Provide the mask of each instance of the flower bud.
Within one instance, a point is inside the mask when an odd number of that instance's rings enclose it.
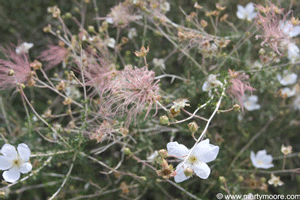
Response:
[[[161,116],[160,119],[160,123],[163,124],[168,124],[169,122],[169,120],[167,116],[165,115],[163,116]]]
[[[203,28],[207,27],[208,24],[207,21],[206,21],[202,19],[200,23]]]
[[[220,183],[225,183],[226,182],[226,178],[223,176],[219,176],[219,179]]]
[[[129,148],[123,148],[123,151],[125,155],[131,155],[131,152]]]
[[[168,154],[167,150],[163,149],[162,149],[158,151],[159,155],[163,158],[165,158],[169,155]]]
[[[188,126],[191,133],[195,133],[198,129],[199,128],[196,122],[194,121],[190,123],[189,122]]]
[[[264,55],[265,53],[265,51],[262,47],[259,51],[260,56],[261,55]]]
[[[8,72],[8,76],[13,76],[14,74],[14,70],[10,69]]]
[[[187,177],[191,177],[193,174],[193,170],[189,167],[187,167],[184,171],[185,176]]]
[[[266,181],[266,178],[264,177],[263,177],[259,180],[263,183],[267,182]]]
[[[91,32],[95,32],[95,30],[94,26],[88,26],[88,31]]]
[[[244,181],[244,177],[240,175],[238,178],[239,183],[240,182],[243,182]]]
[[[233,107],[234,110],[236,111],[240,111],[241,106],[237,104],[236,103]]]

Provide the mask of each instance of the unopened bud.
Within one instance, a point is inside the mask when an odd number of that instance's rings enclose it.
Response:
[[[220,183],[225,183],[226,182],[226,178],[223,176],[219,176],[219,179]]]
[[[193,174],[193,170],[189,167],[187,167],[184,171],[185,176],[187,177],[191,177]]]
[[[8,76],[13,76],[14,74],[14,70],[10,69],[8,72]]]
[[[169,120],[167,116],[165,115],[163,116],[161,116],[160,119],[160,123],[163,124],[168,124],[169,122]]]
[[[199,128],[196,122],[194,121],[190,123],[189,122],[188,126],[191,133],[195,133],[198,129]]]
[[[264,177],[263,177],[259,180],[263,183],[267,182],[266,181],[266,178]]]
[[[241,106],[237,104],[236,103],[233,107],[234,110],[236,111],[240,111],[240,108]]]
[[[206,21],[202,19],[200,23],[203,28],[207,27],[208,24],[207,21]]]
[[[159,150],[158,152],[161,157],[165,158],[169,155],[168,154],[167,150],[163,149]]]
[[[265,50],[262,48],[260,48],[259,53],[260,55],[264,55],[265,54]]]
[[[131,155],[131,152],[129,148],[123,148],[123,151],[125,155]]]
[[[88,26],[88,31],[91,32],[95,32],[95,30],[94,26]]]
[[[240,175],[238,178],[239,183],[240,182],[243,182],[244,181],[244,177]]]

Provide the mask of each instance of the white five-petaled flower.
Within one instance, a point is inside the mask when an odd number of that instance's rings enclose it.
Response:
[[[217,76],[213,74],[210,74],[207,79],[206,82],[205,81],[202,87],[202,90],[206,92],[210,91],[213,88],[218,87],[222,87],[223,85],[223,83],[218,80],[217,81]]]
[[[273,159],[271,155],[267,155],[267,154],[266,150],[260,150],[262,151],[257,151],[259,152],[255,155],[253,151],[251,151],[251,156],[250,156],[253,166],[257,168],[268,169],[272,167],[274,167],[274,164],[273,166],[272,161]]]
[[[293,25],[291,21],[286,21],[282,22],[280,26],[283,32],[289,36],[290,37],[295,37],[299,35],[300,33],[300,27],[299,25],[295,26]]]
[[[179,100],[175,100],[173,103],[173,107],[172,105],[171,110],[174,110],[176,112],[180,111],[180,109],[184,108],[186,106],[190,106],[190,104],[186,103],[190,100],[186,99],[177,99]]]
[[[275,176],[272,172],[271,177],[271,178],[272,179],[268,180],[268,184],[270,185],[274,185],[275,187],[280,186],[282,186],[284,183],[281,181],[279,176]]]
[[[286,88],[282,88],[280,91],[280,95],[284,98],[286,98],[294,96],[296,93],[296,87],[294,87],[291,89],[288,87],[284,87]]]
[[[209,144],[209,139],[206,139],[197,144],[195,148],[191,151],[191,154],[189,149],[183,145],[176,142],[169,142],[167,145],[167,150],[169,155],[174,156],[183,161],[177,165],[176,170],[177,173],[174,178],[176,183],[177,182],[181,182],[190,178],[192,176],[186,176],[186,171],[193,170],[194,173],[198,176],[203,179],[207,179],[209,176],[211,171],[209,167],[206,163],[210,162],[216,159],[217,156],[219,151],[219,147],[211,144]],[[187,159],[185,158],[187,157],[190,152],[190,156]],[[184,161],[186,159],[186,163]]]
[[[128,38],[131,39],[132,39],[137,36],[137,33],[136,28],[130,28],[128,34]]]
[[[236,13],[238,18],[241,19],[248,19],[246,20],[251,21],[257,14],[258,13],[254,12],[255,8],[253,3],[252,2],[248,3],[244,8],[242,5],[237,5],[238,11],[237,9],[237,13]]]
[[[282,145],[281,148],[281,152],[285,155],[291,154],[292,152],[292,146],[286,146]]]
[[[4,172],[3,173],[3,177],[6,182],[8,182],[12,183],[16,181],[20,178],[20,173],[27,173],[32,170],[32,165],[28,162],[30,157],[31,152],[27,145],[23,143],[18,145],[17,150],[17,152],[15,147],[9,144],[4,144],[1,150],[2,155],[4,156],[0,156],[0,170],[9,170]]]
[[[18,55],[21,54],[28,53],[29,49],[33,47],[34,46],[33,43],[29,43],[25,42],[23,43],[17,47],[16,48],[16,52]]]
[[[160,58],[162,59],[154,58],[153,61],[154,66],[161,68],[163,70],[165,70],[165,66],[164,59]]]
[[[290,43],[288,46],[288,52],[287,50],[288,55],[288,59],[292,62],[296,62],[300,57],[300,51],[298,47],[294,43]]]
[[[250,96],[245,96],[243,99],[243,106],[244,106],[246,110],[251,111],[260,109],[261,107],[258,103],[257,105],[258,97],[256,95],[252,95]]]
[[[277,78],[281,85],[285,85],[283,86],[295,84],[297,81],[298,75],[294,73],[290,73],[286,70],[284,70],[283,75],[282,77],[279,73],[277,76]]]
[[[115,44],[116,42],[114,38],[110,38],[106,40],[106,45],[109,47],[114,49],[115,48]]]

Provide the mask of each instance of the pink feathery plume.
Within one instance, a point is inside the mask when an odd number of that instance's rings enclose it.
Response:
[[[136,121],[137,117],[142,113],[148,105],[145,117],[146,118],[154,103],[156,106],[156,101],[160,99],[158,81],[155,81],[155,74],[153,71],[149,71],[146,67],[140,69],[136,67],[134,69],[131,65],[127,65],[124,70],[120,71],[116,75],[106,86],[105,92],[102,97],[103,99],[100,109],[107,109],[111,110],[114,116],[121,117],[126,116],[127,118],[125,123],[125,127],[128,127],[133,119]]]
[[[45,70],[49,70],[56,66],[60,63],[66,59],[69,53],[68,49],[64,47],[57,45],[50,45],[46,50],[42,51],[40,55],[37,57],[42,61],[47,62],[47,66],[46,66]]]
[[[229,74],[231,78],[229,82],[231,82],[230,83],[229,87],[226,90],[227,94],[233,98],[235,98],[240,104],[243,110],[243,97],[245,97],[245,92],[248,91],[253,91],[257,90],[249,85],[251,84],[247,81],[249,78],[249,76],[244,73],[239,73],[229,69]]]
[[[290,39],[288,35],[284,30],[283,24],[290,12],[283,14],[283,9],[281,9],[276,6],[270,2],[268,2],[269,6],[265,7],[264,7],[260,5],[256,5],[256,7],[259,11],[256,17],[256,23],[257,27],[261,29],[264,33],[261,35],[256,35],[256,39],[260,38],[264,39],[260,46],[262,46],[266,44],[272,49],[280,55],[282,54],[279,51],[280,45],[290,43]]]
[[[30,63],[29,59],[28,54],[24,53],[18,55],[15,50],[15,46],[11,45],[11,47],[7,47],[6,49],[2,47],[1,48],[5,54],[8,60],[0,59],[0,88],[1,90],[15,87],[17,84],[26,83],[30,80],[31,76],[31,72]]]

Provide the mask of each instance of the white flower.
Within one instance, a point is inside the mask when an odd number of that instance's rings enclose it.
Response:
[[[299,55],[300,51],[299,49],[295,44],[291,43],[288,46],[288,52],[287,50],[288,55],[288,59],[292,62],[296,62],[299,59],[300,55],[300,53]]]
[[[282,77],[279,73],[277,76],[277,78],[281,85],[285,85],[283,86],[295,84],[297,81],[298,75],[294,73],[292,73],[288,74],[290,73],[286,70],[284,70],[283,75]]]
[[[111,24],[115,23],[114,22],[113,18],[109,17],[108,17],[105,19],[107,23]]]
[[[165,3],[161,4],[161,9],[165,12],[171,11],[170,10],[170,4],[167,2],[163,2]]]
[[[79,99],[81,96],[81,94],[79,90],[74,86],[68,86],[64,89],[66,90],[66,95],[71,98],[74,99]]]
[[[285,155],[291,154],[292,152],[292,146],[287,146],[287,147],[283,145],[281,147],[281,152]]]
[[[153,64],[157,67],[158,67],[164,70],[165,68],[164,59],[160,59],[154,58],[153,60]]]
[[[132,39],[137,36],[137,33],[136,28],[131,28],[128,33],[128,38],[131,39]]]
[[[190,100],[186,99],[179,99],[173,102],[173,107],[172,105],[171,110],[174,110],[176,112],[180,111],[180,109],[184,108],[186,106],[190,106],[190,105],[186,103]]]
[[[259,152],[255,155],[253,151],[251,151],[251,156],[250,156],[252,163],[255,166],[253,167],[259,168],[268,169],[272,167],[274,167],[274,164],[273,166],[272,161],[273,159],[271,155],[267,155],[267,154],[266,150],[260,150],[262,151],[257,151]]]
[[[246,110],[251,111],[260,109],[261,107],[258,103],[257,105],[258,97],[256,95],[252,95],[250,96],[245,96],[243,99],[243,106],[244,106]]]
[[[223,86],[222,82],[221,82],[216,78],[217,76],[213,74],[210,74],[207,79],[206,82],[205,81],[202,87],[202,90],[206,92],[210,91],[213,88],[221,86],[219,87],[222,87]]]
[[[299,35],[300,33],[300,26],[295,26],[290,22],[292,21],[284,21],[286,22],[281,22],[281,25],[280,26],[282,30],[285,34],[289,35],[289,37],[295,37]]]
[[[279,175],[278,177],[276,176],[272,173],[271,175],[271,179],[269,180],[268,181],[269,186],[270,185],[274,185],[275,187],[280,186],[282,186],[284,183],[281,181]]]
[[[241,5],[237,5],[238,11],[237,9],[237,13],[236,13],[238,18],[241,19],[248,19],[246,20],[251,21],[257,14],[258,13],[254,12],[255,8],[253,3],[251,2],[247,4],[246,7],[244,7]]]
[[[3,173],[3,177],[6,182],[8,182],[12,183],[16,181],[20,178],[20,173],[27,173],[32,170],[32,165],[28,162],[30,157],[31,152],[27,145],[23,143],[18,145],[17,150],[17,152],[15,147],[9,144],[4,144],[1,150],[2,155],[4,156],[0,156],[0,170],[8,170]]]
[[[290,97],[295,95],[296,93],[296,89],[294,86],[293,89],[291,89],[287,87],[283,88],[280,90],[280,95],[284,98]]]
[[[17,47],[16,46],[16,50],[15,50],[18,55],[21,54],[28,53],[29,49],[33,47],[34,46],[33,43],[29,43],[25,42],[23,43]]]
[[[116,42],[114,38],[108,38],[110,39],[106,40],[106,45],[109,47],[114,49],[115,48],[115,44]]]
[[[176,142],[169,142],[167,145],[167,150],[169,155],[175,156],[182,161],[181,163],[177,165],[176,170],[177,173],[174,178],[176,183],[177,182],[181,182],[190,178],[192,176],[186,176],[185,174],[185,170],[188,169],[192,169],[196,175],[203,179],[207,179],[209,176],[211,171],[209,167],[206,163],[210,162],[216,159],[217,156],[219,151],[219,147],[214,145],[209,144],[209,139],[206,139],[197,144],[184,164],[183,163],[186,157],[190,152],[188,148],[183,145]]]

